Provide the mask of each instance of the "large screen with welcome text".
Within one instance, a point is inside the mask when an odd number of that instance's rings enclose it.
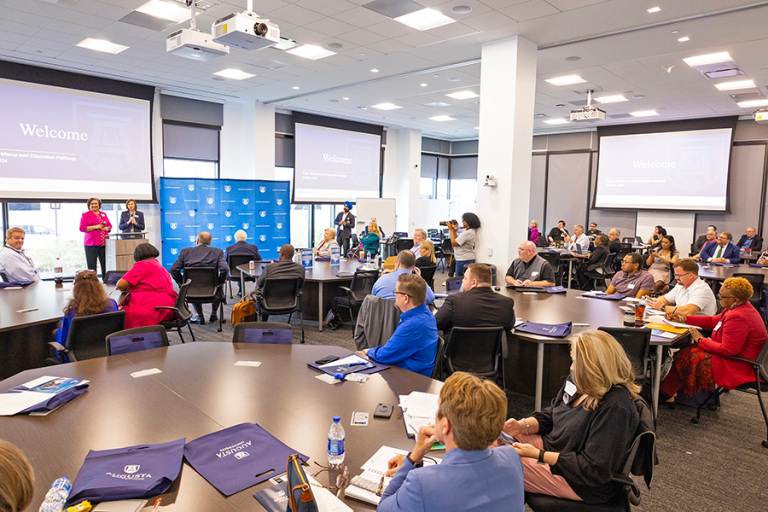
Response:
[[[727,211],[729,166],[732,142],[732,128],[719,128],[703,130],[649,133],[600,137],[597,183],[594,208],[602,208],[708,211]]]
[[[0,198],[66,200],[91,198],[153,200],[150,142],[151,103],[144,100],[24,82],[0,79],[0,194]]]

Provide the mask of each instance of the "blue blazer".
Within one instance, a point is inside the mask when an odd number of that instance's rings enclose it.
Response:
[[[398,511],[471,512],[524,512],[523,470],[520,458],[511,446],[476,451],[467,451],[456,448],[446,453],[441,464],[416,468],[406,459],[383,493],[377,511],[382,512]]]
[[[127,224],[130,219],[130,212],[126,210],[121,213],[120,221],[118,227],[120,231],[124,233],[141,232],[145,231],[145,223],[143,213],[137,210],[135,213],[136,225],[132,224]]]
[[[738,264],[740,260],[740,252],[739,247],[730,242],[725,248],[722,257],[728,259],[731,263]],[[718,247],[718,243],[707,243],[704,247],[701,252],[702,261],[707,261],[714,256]]]

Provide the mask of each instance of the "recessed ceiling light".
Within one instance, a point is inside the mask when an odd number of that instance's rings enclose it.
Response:
[[[660,11],[661,10],[660,7],[654,7],[647,9],[647,12],[650,13],[655,13]]]
[[[446,96],[456,99],[460,100],[474,98],[479,97],[479,95],[472,91],[467,90],[465,91],[460,91],[448,94]]]
[[[241,80],[245,79],[250,78],[257,75],[244,72],[238,69],[229,68],[215,73],[213,74],[224,77],[237,80]]]
[[[280,42],[270,48],[278,49],[285,51],[296,47],[300,45],[300,43],[294,40],[289,39],[281,37]]]
[[[298,86],[293,86],[292,89],[294,90],[298,90],[301,88]]]
[[[686,58],[683,59],[689,66],[693,67],[724,62],[728,62],[732,61],[732,59],[728,52],[720,52],[718,53],[708,54]]]
[[[654,110],[647,110],[645,111],[640,111],[632,112],[629,114],[635,117],[644,117],[655,116],[659,114]]]
[[[752,88],[756,86],[753,80],[744,80],[740,81],[726,82],[715,84],[715,86],[718,90],[723,91],[736,90],[741,89]]]
[[[429,118],[431,120],[440,122],[447,121],[455,120],[456,119],[448,115],[438,115],[440,116],[436,116]]]
[[[678,42],[685,42],[690,41],[690,38],[687,36],[683,36],[685,37],[678,38]]]
[[[373,105],[372,108],[376,108],[382,110],[392,110],[401,108],[403,108],[392,103],[379,103],[381,104]]]
[[[379,71],[378,69],[374,68],[369,71],[373,73],[378,73]]]
[[[620,95],[612,95],[610,96],[605,96],[597,98],[594,98],[596,102],[603,103],[612,103],[619,102],[628,101],[624,96]]]
[[[737,105],[742,108],[748,108],[764,106],[768,105],[768,97],[763,99],[753,100],[738,102]]]
[[[455,14],[459,14],[461,15],[470,13],[473,9],[471,7],[463,5],[459,5],[461,6],[456,6],[451,9],[451,11]]]
[[[426,87],[429,85],[426,83],[421,83],[420,86],[422,87]]]
[[[151,0],[134,10],[157,18],[174,21],[178,23],[188,20],[191,16],[190,9],[174,2],[169,2],[158,0]]]
[[[108,42],[110,41],[98,39],[87,38],[77,44],[76,46],[106,53],[117,54],[130,47]]]
[[[433,9],[427,8],[394,18],[394,20],[418,30],[423,31],[453,23],[455,20]]]
[[[350,99],[349,97],[343,97],[342,99],[346,101]]]
[[[581,57],[577,56],[570,56],[565,58],[566,61],[572,62],[576,61],[581,60]]]
[[[336,53],[318,46],[309,44],[306,44],[289,50],[286,52],[301,57],[313,60],[317,60],[323,58],[336,54]]]
[[[675,34],[679,33],[679,30],[674,30],[670,33]]]
[[[332,42],[327,45],[328,48],[335,50],[343,48],[343,44],[336,42]]]
[[[569,124],[569,121],[563,118],[557,118],[555,119],[551,119],[543,121],[543,122],[547,124],[554,125]]]
[[[586,82],[587,81],[576,75],[568,75],[566,76],[557,77],[549,79],[546,79],[547,82],[557,86],[562,86]]]
[[[451,77],[447,79],[447,81],[452,82],[457,82],[461,81],[461,79],[456,77]]]

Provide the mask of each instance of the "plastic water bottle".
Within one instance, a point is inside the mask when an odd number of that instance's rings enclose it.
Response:
[[[63,509],[72,487],[69,477],[65,476],[54,481],[46,495],[46,496],[39,509],[39,512],[61,512]]]
[[[63,282],[63,267],[59,257],[58,259],[57,257],[54,267],[54,277],[55,283],[60,284]]]
[[[335,415],[328,435],[328,461],[330,466],[338,466],[343,463],[345,456],[345,431],[340,422],[340,417]]]

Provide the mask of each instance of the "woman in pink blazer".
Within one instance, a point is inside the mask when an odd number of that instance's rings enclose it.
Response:
[[[102,203],[100,199],[96,198],[92,198],[88,200],[89,210],[82,215],[80,223],[80,231],[85,233],[84,241],[86,258],[88,269],[92,270],[96,273],[97,257],[101,266],[102,274],[102,281],[106,280],[105,255],[105,247],[108,234],[111,230],[112,226],[106,214],[100,210]]]

